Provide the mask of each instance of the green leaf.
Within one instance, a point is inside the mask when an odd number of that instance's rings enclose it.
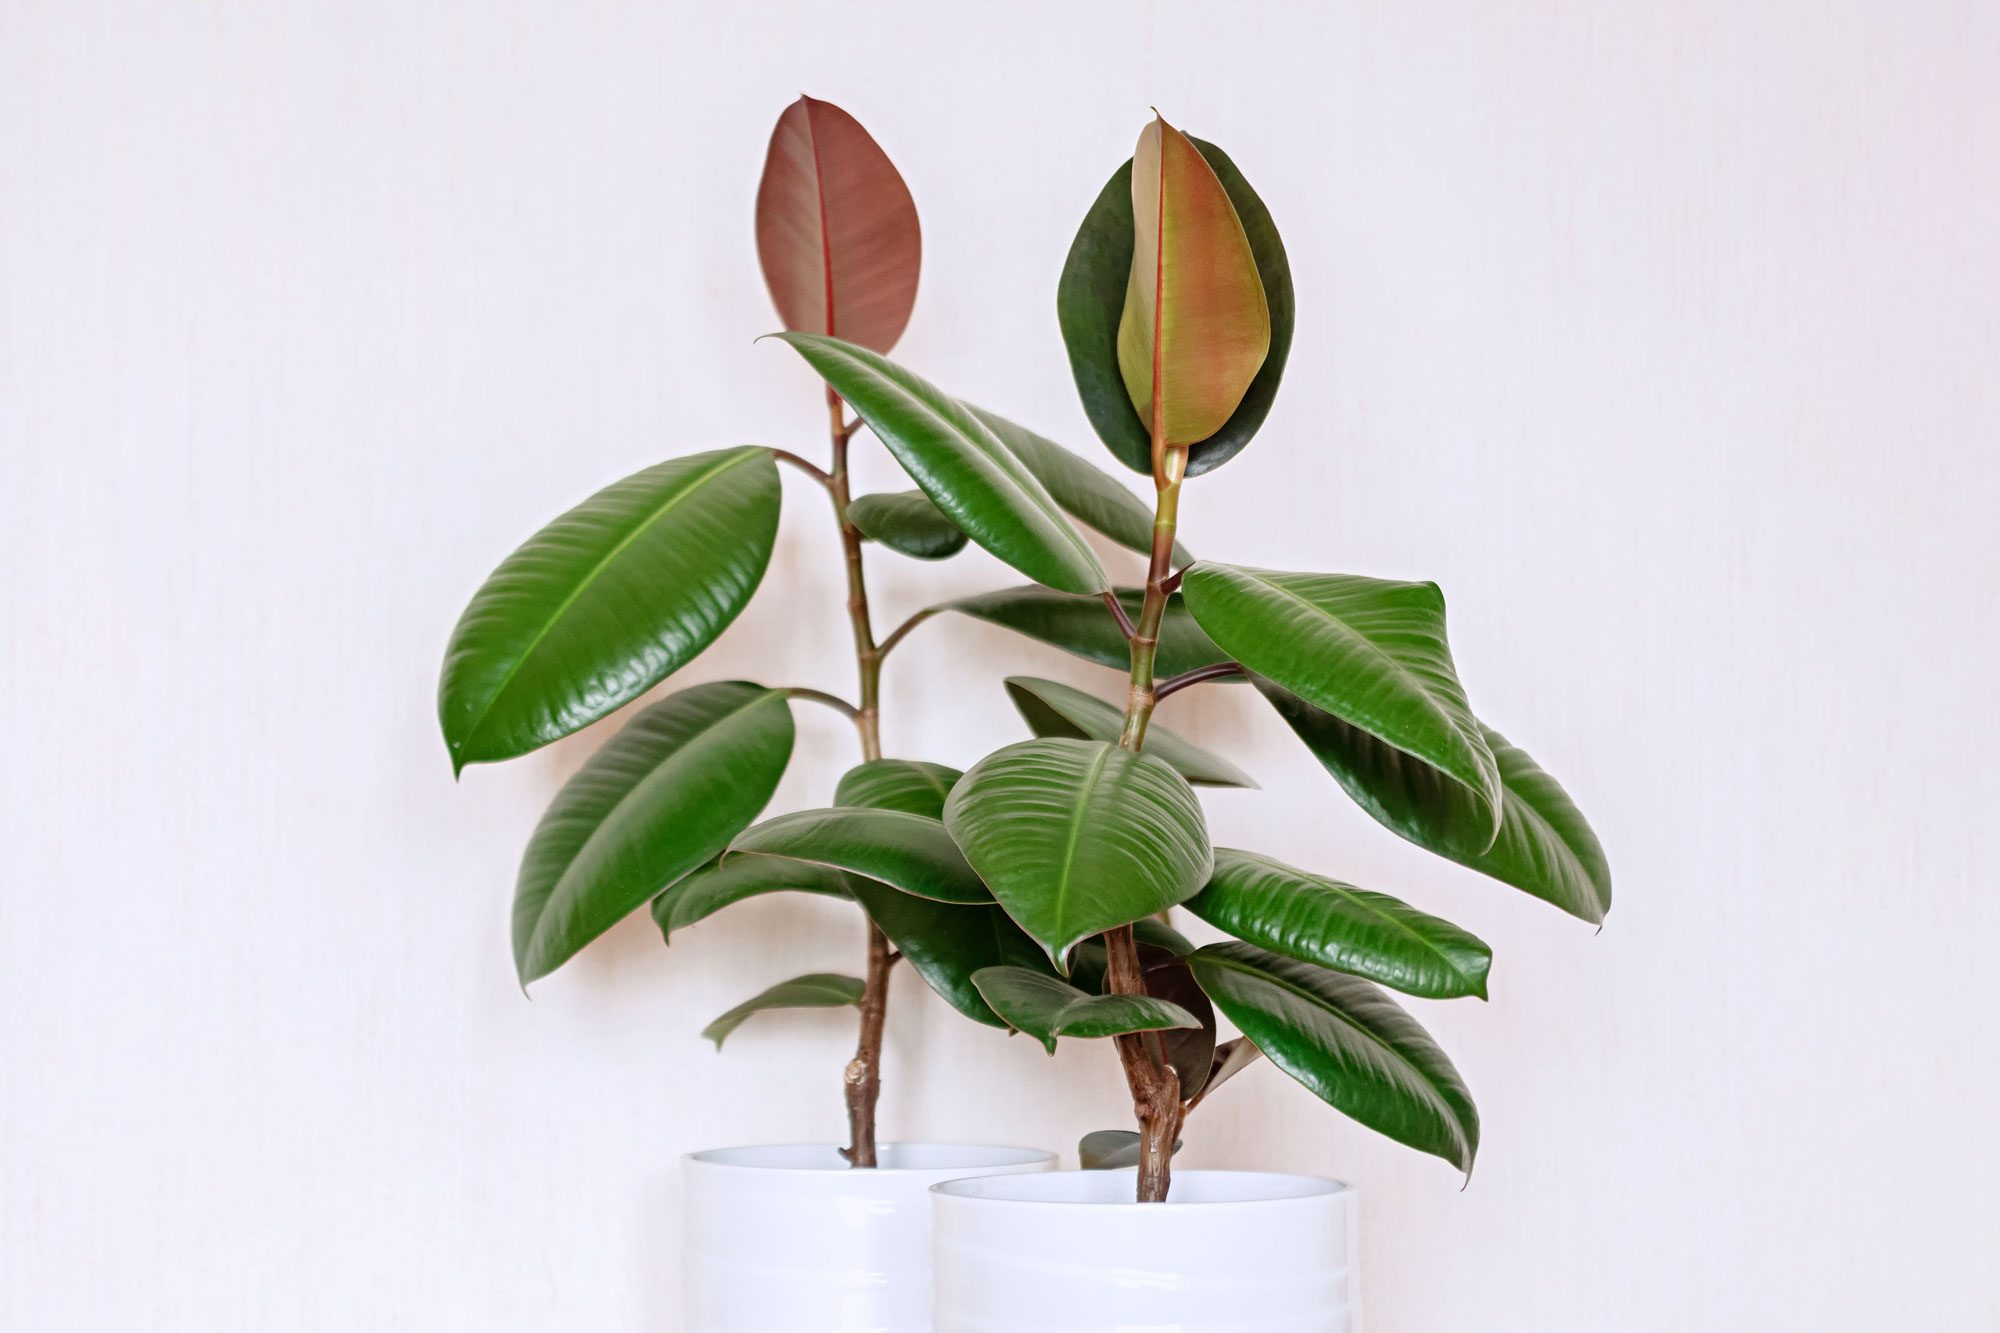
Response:
[[[1485,997],[1492,952],[1483,942],[1455,925],[1418,911],[1393,897],[1304,872],[1253,852],[1216,848],[1214,874],[1203,891],[1185,904],[1188,911],[1231,935],[1272,952],[1370,979],[1405,993],[1428,998]]]
[[[1366,981],[1238,943],[1205,946],[1189,959],[1198,980],[1224,1014],[1278,1066],[1322,1099],[1359,1122],[1403,1144],[1443,1158],[1469,1174],[1478,1145],[1478,1114],[1455,1068],[1422,1028],[1391,1000]]]
[[[702,1031],[701,1036],[714,1042],[719,1051],[728,1036],[755,1014],[773,1010],[811,1008],[832,1008],[858,1006],[866,987],[860,979],[838,974],[814,973],[779,983],[719,1016]]]
[[[808,863],[766,857],[738,858],[725,864],[704,866],[672,884],[653,899],[650,911],[668,943],[673,932],[697,922],[733,904],[755,896],[790,891],[845,898],[850,897],[845,878],[840,872]]]
[[[863,535],[904,555],[921,560],[940,560],[956,554],[967,544],[968,537],[919,489],[901,492],[865,495],[855,499],[848,507],[849,518]]]
[[[1079,1166],[1084,1170],[1111,1170],[1133,1168],[1139,1165],[1142,1140],[1138,1132],[1127,1130],[1104,1130],[1087,1133],[1078,1143]],[[1177,1139],[1172,1152],[1176,1155],[1184,1144]]]
[[[1148,996],[1090,995],[1044,972],[1009,966],[983,968],[972,977],[980,993],[1009,1026],[1038,1038],[1052,1055],[1059,1037],[1102,1038],[1128,1033],[1200,1026],[1198,1020],[1180,1006]]]
[[[1408,841],[1540,898],[1581,919],[1598,924],[1607,915],[1613,894],[1608,863],[1599,841],[1561,785],[1494,729],[1483,727],[1483,735],[1496,759],[1502,791],[1499,835],[1485,846],[1488,825],[1479,802],[1465,787],[1435,769],[1269,683],[1259,682],[1259,689],[1337,781],[1370,815]]]
[[[987,967],[1008,966],[1049,973],[1049,964],[1038,948],[997,905],[967,906],[930,901],[860,876],[849,876],[852,891],[872,919],[931,988],[963,1015],[986,1025],[1005,1028],[1009,1025],[995,1014],[973,984],[972,975]]]
[[[1101,597],[1069,596],[1036,587],[997,590],[948,603],[949,609],[996,624],[1125,674],[1130,669],[1129,641]],[[1163,677],[1230,660],[1190,616],[1178,593],[1168,599],[1156,659],[1156,670]],[[1120,589],[1117,595],[1121,604],[1136,622],[1143,597],[1143,589]]]
[[[945,825],[996,899],[1060,967],[1070,947],[1089,936],[1147,917],[1193,895],[1209,877],[1212,857],[1201,807],[1187,781],[1161,760],[1100,742],[1050,738],[1012,744],[983,759],[959,781],[946,804]]]
[[[992,898],[941,821],[903,812],[862,807],[837,807],[798,812],[773,818],[743,832],[732,845],[725,865],[740,855],[776,856],[832,867],[882,881],[905,892],[943,902],[967,904],[990,903]]]
[[[718,682],[683,690],[644,709],[567,782],[541,820],[522,859],[513,908],[513,948],[523,986],[547,974],[660,890],[712,860],[769,800],[788,762],[795,734],[785,693],[742,682]]]
[[[1178,1006],[1195,1018],[1197,1026],[1161,1033],[1160,1042],[1165,1060],[1178,1076],[1181,1098],[1186,1099],[1199,1094],[1213,1067],[1218,1035],[1215,1009],[1193,974],[1182,953],[1141,944],[1139,951],[1145,993]]]
[[[1019,676],[1006,678],[1005,685],[1018,710],[1036,736],[1059,736],[1117,742],[1123,728],[1123,710],[1073,687],[1042,679]],[[1256,788],[1256,782],[1227,761],[1155,724],[1148,727],[1144,751],[1166,762],[1195,785]]]
[[[1444,601],[1436,585],[1337,575],[1282,573],[1203,562],[1187,571],[1181,589],[1196,620],[1232,658],[1311,704],[1436,767],[1468,788],[1485,820],[1484,835],[1489,846],[1500,824],[1500,783],[1496,762],[1457,678],[1446,638]]]
[[[1123,547],[1150,557],[1155,516],[1151,508],[1132,494],[1117,480],[1062,446],[1011,421],[968,403],[967,407],[1026,464],[1065,512]],[[1172,555],[1176,566],[1192,563],[1194,556],[1176,540]]]
[[[945,798],[962,775],[959,770],[935,763],[897,759],[876,759],[855,766],[840,779],[835,796],[836,806],[858,806],[899,811],[941,820]]]
[[[1150,426],[1134,408],[1124,383],[1117,356],[1117,336],[1127,292],[1135,240],[1131,185],[1132,163],[1128,160],[1109,180],[1086,215],[1069,252],[1058,290],[1058,315],[1075,382],[1091,424],[1112,454],[1134,471],[1152,474]],[[1253,438],[1269,411],[1284,371],[1293,334],[1295,303],[1288,261],[1270,213],[1226,154],[1209,142],[1193,141],[1223,184],[1248,237],[1263,281],[1271,326],[1270,346],[1262,367],[1226,425],[1190,450],[1188,476],[1199,475],[1225,463]]]
[[[970,410],[923,379],[872,351],[819,334],[782,333],[773,335],[794,347],[833,390],[849,403],[941,511],[974,541],[1036,582],[1073,594],[1100,593],[1111,585],[1097,557],[1033,473]]]
[[[641,695],[701,652],[743,610],[764,574],[778,527],[781,493],[775,463],[765,448],[736,448],[671,460],[614,483],[548,525],[506,559],[475,594],[450,637],[439,689],[439,719],[455,767],[515,757],[571,734]]]

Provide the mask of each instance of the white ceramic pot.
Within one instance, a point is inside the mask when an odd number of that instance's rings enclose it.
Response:
[[[1168,1203],[1137,1204],[1131,1171],[1070,1172],[943,1183],[934,1190],[935,1333],[1358,1333],[1360,1326],[1356,1270],[1356,1204],[1352,1189],[1335,1181],[1296,1175],[1191,1170],[1175,1172]]]
[[[1054,1155],[1029,1149],[941,1144],[886,1144],[879,1147],[880,1167],[855,1171],[830,1145],[795,1145],[722,1149],[685,1157],[684,1226],[685,1333],[930,1333],[930,1187],[960,1177],[1051,1171]]]

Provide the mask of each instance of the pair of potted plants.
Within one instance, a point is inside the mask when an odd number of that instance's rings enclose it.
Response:
[[[1194,687],[1255,689],[1363,810],[1406,839],[1594,923],[1609,909],[1609,876],[1600,846],[1560,786],[1472,711],[1453,665],[1437,586],[1350,575],[1273,571],[1195,558],[1179,534],[1180,492],[1249,444],[1273,403],[1290,346],[1294,292],[1272,217],[1228,156],[1155,118],[1085,215],[1057,289],[1061,329],[1088,419],[1117,460],[1152,481],[1150,505],[1080,455],[943,390],[887,358],[911,315],[920,264],[920,224],[906,183],[873,139],[839,107],[802,97],[777,122],[756,206],[758,253],[789,344],[824,384],[830,435],[824,466],[792,450],[753,444],[674,458],[613,484],[546,526],[493,572],[451,635],[440,691],[440,719],[455,767],[519,756],[606,718],[690,663],[743,609],[764,576],[780,519],[779,465],[795,467],[827,493],[846,573],[857,682],[851,699],[782,683],[714,682],[683,688],[641,709],[562,789],[530,840],[515,890],[513,948],[523,984],[548,974],[629,913],[648,905],[665,937],[749,897],[788,891],[854,902],[864,923],[862,975],[814,974],[774,984],[709,1025],[717,1045],[753,1015],[797,1007],[854,1006],[860,1035],[842,1074],[847,1144],[696,1153],[688,1167],[690,1329],[930,1328],[933,1253],[938,1330],[1353,1328],[1353,1201],[1342,1185],[1309,1177],[1172,1170],[1189,1117],[1239,1070],[1263,1057],[1360,1123],[1469,1172],[1479,1142],[1478,1112],[1449,1059],[1387,992],[1439,999],[1485,995],[1491,951],[1468,932],[1388,896],[1248,851],[1212,846],[1195,787],[1254,785],[1236,766],[1153,723],[1159,701]],[[1077,1173],[1032,1150],[878,1143],[875,1116],[892,978],[907,969],[973,1023],[1035,1037],[1109,1040],[1130,1087],[1137,1127],[1086,1135]],[[912,630],[947,610],[999,624],[1122,673],[1116,699],[1025,676],[1004,680],[1031,734],[965,769],[882,753],[883,664]],[[873,619],[866,576],[870,547],[919,560],[944,560],[974,541],[1033,582],[926,608],[886,633]],[[824,807],[759,819],[790,759],[797,704],[831,707],[854,722],[860,756]],[[855,496],[847,462],[862,426],[909,473],[913,490]],[[1083,527],[1144,560],[1131,587],[1112,577]],[[1169,921],[1175,908],[1232,938],[1199,947]]]

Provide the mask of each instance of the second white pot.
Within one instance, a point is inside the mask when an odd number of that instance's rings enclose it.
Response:
[[[934,1189],[935,1333],[1096,1333],[1126,1329],[1160,1333],[1359,1333],[1354,1194],[1339,1182],[1306,1176],[1214,1171],[1176,1171],[1166,1204],[1137,1204],[1131,1171],[1090,1171],[953,1181]]]

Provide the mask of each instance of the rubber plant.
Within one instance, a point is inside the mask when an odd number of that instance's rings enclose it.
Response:
[[[1093,1133],[1081,1144],[1085,1166],[1135,1165],[1140,1200],[1165,1200],[1185,1117],[1260,1054],[1362,1125],[1470,1171],[1480,1136],[1477,1109],[1451,1061],[1387,991],[1434,999],[1486,995],[1491,950],[1467,931],[1389,896],[1247,850],[1212,847],[1195,785],[1248,783],[1236,767],[1151,724],[1158,702],[1205,682],[1249,682],[1365,812],[1409,841],[1597,923],[1612,894],[1603,850],[1562,787],[1471,709],[1447,645],[1444,601],[1436,585],[1343,574],[1282,572],[1195,558],[1177,543],[1182,487],[1241,452],[1265,421],[1290,351],[1294,299],[1284,248],[1266,208],[1228,156],[1155,118],[1088,212],[1062,274],[1057,308],[1086,415],[1115,457],[1154,483],[1143,587],[1112,588],[1063,515],[1089,515],[1033,466],[1042,441],[1021,452],[1013,427],[963,405],[871,349],[812,333],[784,335],[902,462],[926,498],[961,531],[1043,585],[955,602],[949,608],[1005,625],[1127,674],[1121,704],[1051,682],[1017,678],[1007,684],[1035,736],[989,754],[951,785],[942,824],[982,887],[1041,954],[974,970],[972,984],[1007,1024],[1054,1047],[1058,1037],[1113,1038],[1130,1088],[1138,1130]],[[1234,939],[1198,948],[1164,919],[1177,906]],[[1219,1042],[1218,1012],[1243,1035]]]

